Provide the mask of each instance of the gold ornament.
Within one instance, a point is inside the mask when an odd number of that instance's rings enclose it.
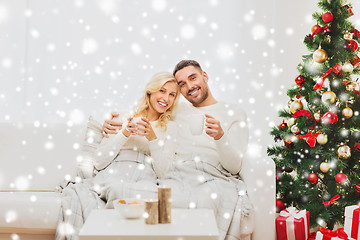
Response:
[[[296,100],[292,102],[290,106],[290,110],[293,115],[297,110],[303,110],[304,107],[301,101],[297,100]]]
[[[290,118],[287,122],[288,126],[291,126],[295,124],[296,120],[295,118]]]
[[[330,169],[330,164],[326,162],[322,162],[320,165],[320,170],[325,173],[329,171]]]
[[[328,142],[328,138],[326,134],[319,134],[317,138],[317,142],[322,145],[326,144]]]
[[[301,132],[301,131],[297,125],[293,125],[291,128],[291,132],[294,134],[297,134]]]
[[[342,67],[342,71],[347,73],[351,73],[352,72],[354,68],[352,64],[348,62],[349,63],[345,63]]]
[[[319,112],[315,112],[317,113],[314,113],[314,118],[317,122],[318,121],[321,119],[321,114]]]
[[[330,102],[330,104],[336,103],[335,102],[337,98],[336,94],[334,92],[330,91],[327,91],[322,95],[322,99],[321,97],[323,103],[326,104],[329,102]]]
[[[346,32],[343,36],[344,39],[349,41],[350,40],[354,39],[353,38],[353,34],[349,32]]]
[[[318,63],[323,63],[327,60],[328,56],[327,52],[324,50],[320,48],[316,50],[313,54],[313,60]]]
[[[352,117],[353,115],[353,110],[351,108],[347,107],[342,110],[342,114],[346,120],[347,119],[348,119]]]
[[[351,151],[350,147],[346,145],[343,145],[339,147],[337,151],[337,153],[340,158],[348,159],[351,155]]]

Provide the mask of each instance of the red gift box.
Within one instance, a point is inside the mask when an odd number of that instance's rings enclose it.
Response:
[[[344,227],[345,231],[349,236],[349,237],[353,238],[357,240],[360,239],[360,231],[359,233],[360,227],[359,228],[360,222],[360,206],[358,205],[351,205],[353,206],[349,206],[345,207],[345,220]]]
[[[340,228],[335,231],[329,230],[330,229],[321,228],[320,231],[317,232],[316,236],[316,240],[355,240],[351,238],[348,238],[348,235],[344,232],[344,228]]]
[[[280,215],[276,218],[276,222],[277,240],[307,240],[309,235],[309,212],[305,210],[298,210],[294,207],[290,207],[280,212]]]

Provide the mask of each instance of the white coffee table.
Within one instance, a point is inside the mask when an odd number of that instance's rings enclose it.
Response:
[[[218,240],[219,235],[213,211],[209,209],[172,209],[172,223],[166,224],[149,225],[145,224],[144,219],[124,219],[113,209],[96,209],[91,212],[79,234],[80,240],[120,240],[124,239],[131,240],[200,240]]]

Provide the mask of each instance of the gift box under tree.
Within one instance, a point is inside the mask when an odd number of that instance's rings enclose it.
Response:
[[[347,234],[352,238],[358,240],[360,239],[359,225],[360,213],[360,205],[351,205],[353,206],[349,206],[345,207],[345,218],[344,229]]]
[[[280,215],[276,218],[276,222],[277,240],[307,240],[309,235],[309,212],[305,210],[298,210],[294,207],[290,207],[280,212]]]
[[[321,228],[316,234],[316,239],[314,240],[354,240],[354,239],[347,237],[349,236],[345,233],[344,228],[337,229],[336,231],[328,230],[330,229]]]

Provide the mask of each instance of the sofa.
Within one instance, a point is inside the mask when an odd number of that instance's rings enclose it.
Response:
[[[83,144],[86,127],[81,125],[75,125],[63,123],[45,124],[37,123],[33,124],[21,123],[0,123],[0,157],[2,164],[0,171],[0,240],[5,239],[20,240],[31,239],[54,239],[57,222],[59,217],[61,202],[59,195],[56,191],[56,187],[65,180],[78,181],[77,170],[81,165]],[[263,159],[253,153],[246,155],[241,173],[248,190],[249,197],[254,206],[254,227],[252,235],[252,240],[275,240],[275,167],[273,161],[267,158]],[[249,152],[255,150],[250,148]]]

